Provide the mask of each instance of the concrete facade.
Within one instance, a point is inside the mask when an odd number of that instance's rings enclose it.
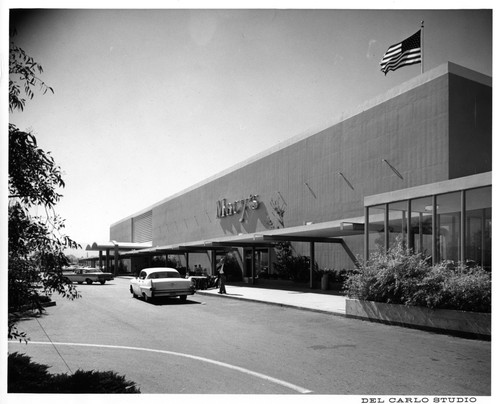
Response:
[[[276,224],[271,203],[275,200],[285,208],[284,220],[286,228],[315,223],[364,217],[364,197],[491,171],[492,165],[492,91],[490,78],[449,63],[422,75],[365,104],[357,110],[334,121],[328,128],[292,139],[285,145],[271,149],[224,172],[111,225],[109,239],[119,241],[132,241],[132,219],[146,212],[152,211],[152,229],[151,240],[133,240],[138,241],[152,241],[152,246],[163,246],[223,237],[262,232],[273,228],[272,221]],[[342,250],[334,246],[319,246],[315,256],[321,266],[353,266]],[[363,254],[363,236],[350,236],[344,238],[355,254]],[[217,207],[224,202],[228,203],[236,201],[236,213],[223,217],[217,217]],[[259,202],[256,210],[243,207],[251,202],[251,194]],[[307,247],[298,244],[297,251],[307,254]]]

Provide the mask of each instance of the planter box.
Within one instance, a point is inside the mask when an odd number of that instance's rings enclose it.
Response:
[[[446,332],[470,337],[474,337],[484,339],[491,339],[491,314],[438,309],[431,309],[423,307],[409,306],[382,303],[352,299],[346,299],[346,317],[365,319],[390,324],[435,331]]]

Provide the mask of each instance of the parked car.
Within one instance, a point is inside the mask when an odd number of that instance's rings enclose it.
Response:
[[[130,291],[134,297],[142,297],[146,301],[150,301],[158,297],[174,297],[179,296],[181,300],[185,301],[188,295],[192,295],[196,292],[192,281],[181,277],[180,273],[176,269],[163,267],[157,268],[148,268],[141,270],[139,276],[130,280]]]
[[[63,270],[63,276],[67,279],[72,282],[76,282],[80,284],[84,282],[90,285],[94,282],[98,282],[103,285],[107,281],[115,279],[112,273],[104,272],[99,269],[95,268],[84,268],[72,268],[67,270]]]

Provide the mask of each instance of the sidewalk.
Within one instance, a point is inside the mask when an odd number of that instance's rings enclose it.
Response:
[[[345,296],[331,293],[322,293],[318,290],[314,289],[310,290],[305,289],[297,290],[273,289],[269,288],[243,284],[233,285],[226,285],[227,294],[218,294],[218,289],[199,290],[195,291],[197,295],[205,295],[216,296],[222,298],[229,298],[238,299],[300,309],[335,315],[345,316]]]

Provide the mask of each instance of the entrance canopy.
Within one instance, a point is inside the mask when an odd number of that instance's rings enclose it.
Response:
[[[265,230],[260,232],[227,236],[175,244],[131,249],[119,253],[119,258],[148,257],[163,255],[185,255],[188,263],[190,253],[206,253],[210,252],[213,254],[239,247],[256,249],[263,248],[272,248],[277,243],[286,241],[293,242],[306,242],[310,244],[311,262],[314,262],[314,243],[333,243],[340,244],[353,262],[357,265],[357,259],[341,237],[364,234],[364,216],[356,218],[318,223],[310,223],[300,226],[286,228]],[[212,258],[213,272],[215,272],[215,259]]]
[[[203,252],[233,247],[271,247],[277,242],[287,241],[323,243],[342,243],[341,237],[364,234],[364,217],[360,217],[351,219],[308,224],[300,226],[286,228],[266,230],[261,232],[220,237],[203,240],[160,246],[140,248],[132,248],[128,251],[119,255],[124,258],[139,255],[170,254],[182,254],[188,252]],[[120,245],[125,244],[134,244],[132,243],[120,243]]]

